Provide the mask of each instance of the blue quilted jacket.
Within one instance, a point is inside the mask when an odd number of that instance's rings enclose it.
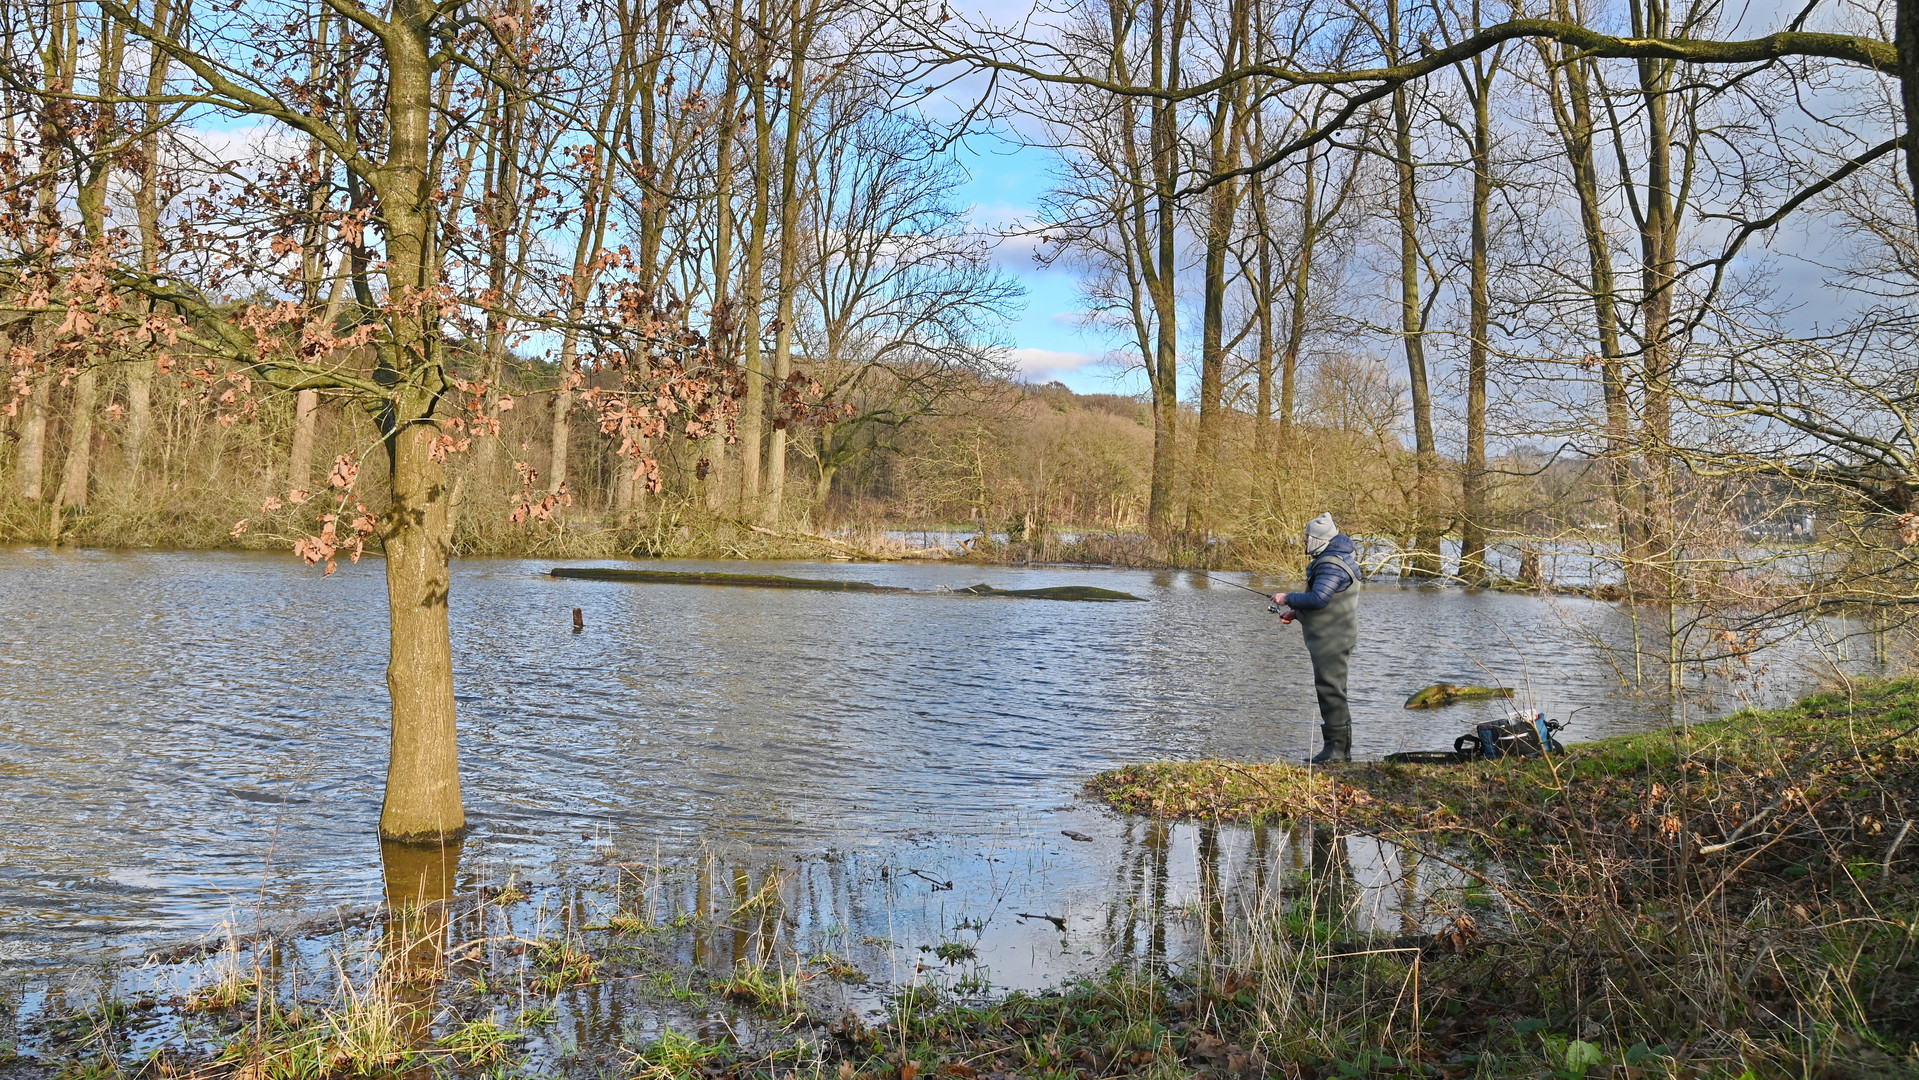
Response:
[[[1356,559],[1356,546],[1351,538],[1342,533],[1334,537],[1320,556],[1316,556],[1309,567],[1307,587],[1305,591],[1286,594],[1283,599],[1287,606],[1304,611],[1324,609],[1334,596],[1355,583]]]

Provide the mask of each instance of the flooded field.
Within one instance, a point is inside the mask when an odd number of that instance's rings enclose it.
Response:
[[[754,571],[910,586],[917,594],[834,593],[551,580],[549,561],[469,561],[456,564],[452,605],[465,793],[472,830],[453,867],[462,886],[513,883],[551,897],[612,867],[676,867],[690,905],[777,877],[795,949],[838,940],[878,982],[911,976],[940,944],[964,942],[965,964],[930,964],[995,987],[1034,987],[1129,956],[1174,955],[1197,940],[1189,913],[1337,854],[1372,896],[1383,928],[1419,923],[1402,893],[1459,884],[1440,875],[1414,885],[1391,851],[1357,837],[1332,854],[1279,830],[1205,829],[1122,820],[1077,798],[1087,776],[1120,763],[1163,758],[1290,758],[1309,750],[1317,730],[1309,668],[1296,628],[1282,627],[1258,598],[1189,572],[925,565],[759,564]],[[384,584],[377,560],[344,566],[329,580],[283,556],[18,550],[0,553],[0,964],[16,994],[41,994],[96,967],[221,932],[347,919],[379,903],[389,887],[375,833],[386,750]],[[1368,587],[1352,678],[1358,752],[1441,747],[1493,705],[1408,713],[1402,699],[1429,682],[1505,683],[1582,739],[1669,722],[1668,707],[1620,695],[1620,671],[1594,644],[1631,638],[1615,607],[1579,599]],[[1719,684],[1718,706],[1792,697],[1847,660],[1846,646],[1807,638],[1767,657],[1763,676]],[[1134,593],[1148,604],[1079,604],[942,594],[983,580],[1004,589],[1083,584]],[[736,572],[741,564],[645,564]]]

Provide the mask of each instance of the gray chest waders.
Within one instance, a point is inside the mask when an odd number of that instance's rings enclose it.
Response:
[[[1326,750],[1336,754],[1322,755],[1322,759],[1345,760],[1351,749],[1351,721],[1347,698],[1347,682],[1350,654],[1358,640],[1358,569],[1350,560],[1329,554],[1318,557],[1338,559],[1352,578],[1352,583],[1332,597],[1325,609],[1302,610],[1297,613],[1312,664]]]

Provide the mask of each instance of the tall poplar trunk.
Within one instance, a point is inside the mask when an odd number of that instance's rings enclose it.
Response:
[[[1254,428],[1254,461],[1256,469],[1264,469],[1273,463],[1275,419],[1273,415],[1274,376],[1277,347],[1273,309],[1276,287],[1265,176],[1264,171],[1251,175],[1248,184],[1248,197],[1253,217],[1254,264],[1253,268],[1254,312],[1256,327],[1256,394]],[[1263,154],[1263,140],[1256,139],[1253,154]]]
[[[596,130],[594,169],[583,194],[582,222],[568,281],[566,324],[562,329],[559,368],[561,385],[554,398],[549,461],[548,492],[558,494],[566,482],[569,468],[571,417],[575,396],[574,388],[582,378],[579,354],[580,326],[598,274],[609,216],[612,169],[611,147],[618,93],[610,93]],[[613,81],[618,84],[626,73],[630,52],[623,50],[621,63],[616,64]]]
[[[1228,281],[1227,258],[1242,189],[1236,179],[1227,179],[1211,189],[1203,263],[1200,395],[1192,480],[1188,492],[1186,531],[1202,545],[1213,531],[1213,506],[1218,478],[1224,380],[1224,324]],[[1238,167],[1244,142],[1245,119],[1243,101],[1246,86],[1243,80],[1219,91],[1211,117],[1209,165],[1215,177]],[[1243,60],[1239,53],[1246,38],[1248,0],[1228,0],[1231,26],[1224,51],[1229,64]]]
[[[38,502],[44,493],[50,396],[55,379],[45,375],[31,379],[23,410],[16,461],[16,482],[23,498]],[[49,89],[57,94],[70,93],[75,87],[75,66],[79,45],[77,5],[71,0],[53,0],[47,5],[48,25],[42,49],[42,69]],[[46,245],[38,253],[38,272],[53,276],[62,216],[56,183],[61,169],[54,165],[43,170],[36,195],[38,235]],[[51,156],[59,154],[64,135],[51,109],[43,109],[38,123],[40,143]],[[35,344],[43,359],[52,350],[55,325],[47,314],[36,317]]]
[[[1466,436],[1464,468],[1461,480],[1462,507],[1460,577],[1470,584],[1484,584],[1488,575],[1485,554],[1488,517],[1487,426],[1488,335],[1490,326],[1489,232],[1492,139],[1490,105],[1492,82],[1501,60],[1496,52],[1489,64],[1483,57],[1473,59],[1473,75],[1467,81],[1474,110],[1471,146],[1472,177],[1470,209],[1469,310],[1467,365]]]
[[[1283,445],[1290,442],[1297,406],[1298,378],[1301,355],[1310,317],[1310,283],[1319,234],[1324,225],[1318,209],[1318,151],[1314,148],[1308,151],[1304,164],[1300,225],[1301,233],[1295,261],[1291,269],[1289,323],[1280,366],[1280,430]],[[1344,202],[1343,190],[1333,212]]]
[[[21,402],[15,463],[15,485],[20,496],[25,500],[37,502],[42,496],[45,447],[47,431],[47,412],[43,399],[47,391],[49,379],[35,379],[28,395]]]
[[[800,182],[798,170],[800,139],[806,116],[806,56],[812,37],[815,8],[802,9],[796,2],[788,76],[788,97],[782,163],[775,339],[772,393],[780,393],[792,371],[794,302],[800,283],[797,279],[799,232]],[[768,440],[765,521],[776,525],[782,518],[786,467],[787,428],[783,422],[774,424]]]
[[[140,148],[140,181],[133,194],[139,237],[141,270],[149,275],[158,274],[161,245],[159,188],[160,180],[160,129],[163,111],[158,99],[165,90],[171,57],[163,50],[150,49],[145,91],[149,100],[143,109]],[[142,483],[141,468],[152,426],[151,392],[153,371],[143,362],[129,365],[127,380],[128,414],[126,450],[129,487]],[[152,15],[153,26],[165,28],[169,36],[177,37],[184,27],[185,6],[175,8],[172,0],[154,0]],[[150,297],[144,302],[149,313],[154,309],[154,302]]]
[[[521,156],[525,142],[525,103],[518,95],[501,92],[492,113],[498,124],[489,126],[485,179],[486,258],[488,303],[484,333],[485,379],[490,388],[484,408],[490,425],[500,419],[499,389],[502,384],[511,322],[506,306],[508,297],[516,293],[523,274],[512,257],[515,233],[520,232],[519,252],[527,248],[525,233],[531,218],[520,208]],[[498,471],[499,438],[479,439],[470,473],[486,484]]]
[[[98,368],[89,366],[74,378],[67,435],[68,450],[62,473],[62,480],[54,501],[55,513],[68,508],[85,510],[90,483],[94,429],[94,415],[97,405]]]
[[[309,197],[302,247],[302,300],[309,319],[328,283],[329,272],[332,279],[328,306],[319,324],[328,334],[336,331],[335,318],[344,293],[345,259],[330,267],[325,257],[327,233],[327,212],[332,192],[330,154],[320,140],[310,137],[307,151],[316,175]],[[295,393],[294,425],[288,457],[286,481],[290,489],[306,489],[311,484],[319,399],[317,390],[308,387]],[[316,86],[324,80],[330,44],[331,20],[325,13],[317,21],[317,29],[308,77]]]
[[[766,403],[766,383],[762,353],[761,326],[764,291],[765,244],[771,195],[771,118],[768,114],[766,96],[769,81],[767,67],[768,43],[763,39],[755,45],[758,52],[750,91],[755,113],[752,213],[749,219],[741,314],[741,336],[744,352],[745,393],[739,426],[741,513],[749,515],[756,513],[761,493],[762,443]]]
[[[1148,162],[1140,162],[1130,104],[1126,106],[1126,132],[1121,144],[1132,190],[1129,238],[1154,311],[1153,351],[1144,358],[1148,373],[1154,436],[1147,523],[1149,535],[1164,541],[1172,535],[1178,455],[1178,313],[1176,293],[1179,125],[1178,104],[1171,96],[1154,99],[1147,107],[1150,111]],[[1178,89],[1183,36],[1190,0],[1151,0],[1148,72],[1151,86],[1170,91]],[[1108,7],[1113,28],[1114,66],[1123,78],[1126,74],[1127,16],[1118,0]]]
[[[1414,500],[1411,551],[1404,567],[1409,576],[1420,578],[1438,577],[1442,572],[1438,510],[1439,467],[1424,346],[1417,211],[1417,197],[1410,100],[1404,88],[1392,94],[1392,112],[1396,197],[1395,212],[1400,244],[1399,262],[1401,327],[1412,405],[1417,473]],[[1389,32],[1396,58],[1398,38],[1398,4],[1389,3]]]
[[[74,377],[67,434],[67,451],[61,482],[54,499],[54,536],[59,536],[59,513],[68,508],[84,510],[88,502],[92,471],[95,414],[98,404],[98,367],[90,364]],[[92,135],[93,153],[78,162],[84,178],[75,197],[87,246],[92,249],[106,242],[105,218],[108,191],[114,160],[113,148],[121,136],[116,109],[103,108]],[[117,95],[125,49],[125,24],[102,13],[98,27],[96,65],[97,91],[102,98]]]
[[[1677,275],[1678,208],[1673,194],[1671,97],[1672,63],[1664,60],[1640,60],[1638,70],[1647,128],[1643,204],[1639,222],[1641,254],[1641,342],[1644,392],[1640,444],[1642,472],[1637,550],[1629,553],[1629,573],[1640,580],[1634,592],[1662,597],[1670,604],[1676,601],[1673,573],[1676,554],[1674,480],[1671,452],[1671,332],[1672,294]],[[1649,36],[1664,36],[1670,28],[1665,0],[1645,0],[1633,4],[1634,32]]]
[[[742,72],[738,56],[742,9],[742,0],[734,0],[726,38],[727,61],[715,152],[715,240],[712,255],[713,300],[709,332],[715,363],[723,370],[734,364],[736,308],[731,295],[731,268],[734,222],[733,203],[733,159],[738,131],[739,93]],[[717,432],[704,441],[704,453],[710,466],[706,480],[706,504],[709,511],[718,512],[725,506],[727,477],[725,436]]]
[[[295,422],[288,459],[287,486],[293,489],[309,489],[313,479],[313,460],[316,438],[319,397],[317,390],[303,389],[295,394],[294,418]]]
[[[1614,505],[1614,518],[1622,553],[1633,551],[1637,515],[1632,508],[1630,456],[1630,419],[1616,302],[1617,295],[1610,238],[1607,231],[1594,146],[1596,128],[1592,108],[1588,60],[1576,57],[1571,49],[1557,49],[1557,63],[1549,52],[1550,89],[1554,116],[1567,156],[1586,246],[1604,414],[1605,479]],[[1578,17],[1564,1],[1558,10],[1561,18]]]

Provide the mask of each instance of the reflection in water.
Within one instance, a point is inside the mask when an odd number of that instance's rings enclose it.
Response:
[[[584,1048],[645,1048],[669,1029],[709,1041],[753,1041],[762,1022],[743,1003],[783,1007],[770,1032],[803,1009],[816,1017],[879,1012],[892,989],[927,984],[964,999],[1055,986],[1065,979],[1124,965],[1199,975],[1245,973],[1298,959],[1301,938],[1344,944],[1371,934],[1430,934],[1461,910],[1469,877],[1372,838],[1304,822],[1292,828],[1129,821],[1088,819],[1102,834],[1064,850],[1056,834],[1011,831],[994,846],[960,857],[931,845],[910,861],[851,853],[786,861],[737,850],[660,863],[604,846],[592,871],[520,892],[477,881],[470,847],[381,846],[384,904],[262,940],[234,938],[220,953],[121,971],[104,984],[11,1000],[0,1016],[28,1026],[85,1010],[101,1000],[152,997],[186,1002],[229,983],[254,1017],[325,1016],[316,1036],[342,1062],[379,1070],[447,1055],[464,1017],[508,1033],[536,1071],[577,1061]],[[153,1052],[199,1021],[164,1009],[161,1023],[122,1056]]]
[[[396,1022],[398,1045],[417,1049],[430,1044],[436,992],[446,977],[453,907],[462,845],[456,840],[434,845],[381,842],[381,855],[386,901],[382,941],[383,964],[378,984],[391,988],[390,998]]]
[[[1241,876],[1271,894],[1299,873],[1336,864],[1284,830],[1222,831],[1200,843],[1195,827],[1119,821],[1076,799],[1088,775],[1125,762],[1214,756],[1266,760],[1308,751],[1316,734],[1309,665],[1297,636],[1246,595],[1189,572],[919,565],[798,565],[768,570],[912,586],[927,595],[845,594],[552,581],[542,562],[459,562],[452,601],[465,788],[474,829],[459,858],[469,879],[567,888],[614,861],[683,867],[711,857],[727,864],[699,906],[724,917],[776,868],[816,929],[903,943],[874,975],[912,974],[927,961],[917,948],[969,937],[996,981],[1039,985],[1064,962],[1178,954],[1184,934],[1156,915],[1194,903],[1231,911]],[[371,559],[324,580],[281,556],[0,550],[0,968],[77,969],[104,951],[123,956],[205,934],[222,924],[278,926],[393,896],[375,836],[386,747],[383,578]],[[1368,587],[1352,680],[1360,752],[1446,746],[1486,708],[1407,713],[1403,697],[1429,682],[1505,682],[1584,738],[1666,722],[1664,709],[1614,697],[1620,679],[1589,647],[1589,639],[1631,640],[1616,608],[1579,599]],[[935,595],[983,580],[1002,589],[1084,583],[1149,597],[1143,605],[1062,604]],[[1735,688],[1757,701],[1803,690],[1823,659],[1807,651],[1773,656],[1766,683]],[[1354,839],[1345,855],[1358,885],[1389,897],[1408,868]],[[700,955],[727,961],[769,936],[746,912],[710,932]],[[572,633],[571,608],[589,608],[586,633]]]
[[[1191,962],[1231,962],[1248,932],[1360,936],[1377,933],[1414,936],[1437,932],[1476,904],[1476,875],[1452,859],[1435,859],[1373,836],[1339,831],[1325,823],[1302,822],[1292,827],[1141,822],[1124,837],[1102,923],[1101,942],[1105,959],[1174,967]]]

